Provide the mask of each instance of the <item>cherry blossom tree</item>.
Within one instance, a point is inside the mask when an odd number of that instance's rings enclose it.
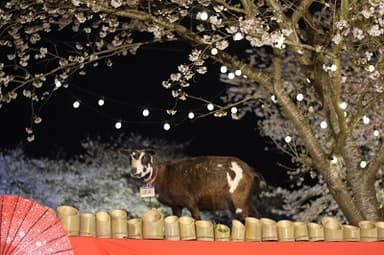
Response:
[[[37,107],[58,90],[67,87],[74,76],[86,74],[87,68],[103,64],[110,65],[115,56],[129,57],[143,45],[181,41],[191,46],[190,58],[179,65],[173,74],[162,84],[177,101],[198,100],[202,103],[212,103],[213,110],[207,113],[199,113],[197,117],[211,115],[222,117],[230,113],[233,118],[240,118],[249,110],[260,117],[259,125],[264,135],[271,137],[277,146],[292,156],[292,161],[299,167],[289,172],[302,177],[309,173],[317,178],[319,190],[316,194],[331,196],[350,223],[354,224],[363,219],[377,220],[383,217],[384,197],[381,166],[384,160],[384,148],[381,137],[384,131],[383,122],[383,68],[384,0],[357,1],[343,0],[330,1],[322,0],[261,0],[257,1],[243,0],[149,0],[11,0],[0,3],[0,101],[2,105],[14,102],[17,97],[24,97],[31,101],[33,111],[31,124],[26,129],[29,141],[34,139],[33,126],[42,121]],[[231,85],[221,102],[211,102],[189,93],[197,75],[206,73],[211,63],[221,63],[225,79]],[[176,113],[176,109],[170,109],[169,114]],[[313,206],[320,202],[314,198]],[[70,32],[74,37],[68,38]]]

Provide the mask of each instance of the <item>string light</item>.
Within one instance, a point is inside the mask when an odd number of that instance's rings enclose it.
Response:
[[[237,107],[231,107],[231,112],[232,114],[236,114],[238,111]]]
[[[334,64],[332,64],[329,69],[331,70],[329,71],[335,72],[337,70],[337,66]]]
[[[340,108],[344,110],[347,108],[348,104],[347,103],[343,101],[343,102],[340,103]]]
[[[79,109],[80,104],[81,103],[77,100],[73,102],[73,108],[77,109],[78,107]]]
[[[203,12],[199,12],[197,15],[197,18],[201,20],[206,21],[208,18],[209,17],[207,12],[205,11],[201,11]]]
[[[147,109],[143,109],[142,114],[144,117],[148,117],[150,113],[150,111],[146,108]]]
[[[325,121],[321,121],[320,126],[322,129],[326,129],[327,127],[327,122]]]
[[[223,66],[220,67],[220,71],[221,73],[225,73],[229,70],[228,69],[227,67],[223,65]]]
[[[170,130],[171,127],[169,123],[167,122],[163,124],[163,129],[166,131]]]
[[[381,134],[380,133],[378,130],[374,130],[373,133],[374,136],[377,137]]]
[[[212,48],[211,51],[212,56],[213,55],[217,55],[218,53],[218,52],[217,48]]]
[[[214,105],[210,103],[207,105],[207,109],[210,111],[212,111],[214,109]]]
[[[374,72],[375,70],[375,66],[373,65],[369,65],[368,68],[369,73],[370,72]]]
[[[298,93],[296,97],[296,100],[299,101],[303,101],[304,97],[305,96],[301,93]]]
[[[56,79],[55,79],[54,83],[55,81],[55,87],[58,88],[62,86],[62,84],[60,80]]]
[[[239,32],[235,33],[235,35],[233,36],[233,40],[236,41],[242,40],[243,38],[243,34],[240,32]]]
[[[228,79],[230,79],[230,80],[235,78],[235,74],[233,72],[229,72],[231,73],[228,73]]]
[[[190,119],[194,119],[195,115],[193,112],[189,112],[188,115],[189,120]]]
[[[360,166],[361,168],[365,168],[367,166],[367,162],[363,160],[363,161],[360,162]]]
[[[275,103],[277,102],[277,99],[275,95],[272,95],[271,98],[272,102]]]
[[[370,123],[370,118],[365,115],[363,117],[363,123],[367,125],[368,124]]]
[[[333,156],[331,162],[332,164],[336,164],[338,161],[337,157],[335,156]]]
[[[292,141],[292,137],[288,135],[284,138],[284,139],[286,143],[290,143]]]
[[[240,76],[242,73],[243,72],[239,69],[238,68],[235,72],[236,77],[237,76]]]
[[[121,121],[117,121],[115,124],[115,128],[118,129],[119,129],[123,126],[122,125]]]
[[[104,99],[103,100],[102,98],[98,100],[98,104],[99,106],[103,106],[105,102]]]

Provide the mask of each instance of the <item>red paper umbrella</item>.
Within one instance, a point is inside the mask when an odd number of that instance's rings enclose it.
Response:
[[[35,201],[26,199],[19,196],[11,195],[0,195],[0,255],[10,255],[39,254],[43,255],[48,254],[60,254],[65,255],[74,254],[71,244],[66,232],[57,218],[48,208],[41,205]]]

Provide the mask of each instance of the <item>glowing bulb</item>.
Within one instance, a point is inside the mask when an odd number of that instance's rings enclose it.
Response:
[[[375,66],[373,65],[369,65],[368,68],[369,73],[370,72],[374,72],[375,70]]]
[[[229,72],[231,73],[228,73],[228,79],[234,79],[235,78],[235,74],[233,72]]]
[[[55,81],[55,87],[58,88],[62,86],[62,84],[60,80],[56,79],[55,79],[54,83]]]
[[[228,70],[229,69],[225,66],[221,66],[220,71],[222,73],[226,73]]]
[[[286,143],[290,143],[292,141],[292,137],[288,135],[284,138],[284,139]]]
[[[103,100],[102,98],[98,100],[98,104],[99,106],[103,106],[105,102],[104,99]]]
[[[238,111],[237,107],[231,107],[231,112],[232,114],[236,114]]]
[[[277,101],[277,99],[275,95],[272,95],[271,98],[272,102],[276,103]]]
[[[243,38],[243,34],[239,32],[235,33],[235,35],[233,36],[233,40],[236,41],[242,40]]]
[[[189,120],[190,119],[194,119],[195,115],[193,112],[189,112],[188,115]]]
[[[210,111],[212,111],[214,109],[214,105],[210,103],[207,105],[207,109]]]
[[[212,48],[211,51],[212,56],[213,55],[217,55],[218,53],[218,52],[217,48]]]
[[[151,112],[147,109],[145,109],[142,111],[142,115],[145,117],[148,117],[150,113]]]
[[[122,125],[121,121],[117,121],[115,124],[115,128],[118,129],[119,129],[123,126]]]
[[[240,76],[242,73],[243,72],[239,69],[237,69],[236,71],[235,69],[235,74],[236,76]]]
[[[208,13],[204,11],[199,13],[199,18],[204,21],[208,19]]]
[[[347,108],[348,104],[347,103],[343,101],[343,102],[340,103],[340,108],[344,110]]]
[[[374,136],[377,137],[381,134],[380,133],[378,130],[374,130],[373,133]]]
[[[303,101],[304,97],[305,96],[301,93],[298,93],[296,97],[296,100],[299,101]]]
[[[169,123],[167,122],[163,124],[163,129],[166,131],[170,130],[171,127]]]
[[[77,101],[73,102],[73,108],[77,109],[78,107],[79,109],[80,103],[80,102],[76,100]]]
[[[337,70],[337,66],[334,64],[333,64],[330,66],[330,70],[333,72],[335,72]]]
[[[321,121],[320,126],[322,129],[326,129],[327,127],[327,122],[325,121]]]
[[[306,78],[306,82],[309,83],[311,83],[311,80],[308,78]]]
[[[363,123],[367,125],[368,124],[370,123],[370,118],[365,115],[363,117]]]
[[[365,168],[367,166],[367,162],[363,160],[363,161],[360,162],[360,166],[361,168]]]

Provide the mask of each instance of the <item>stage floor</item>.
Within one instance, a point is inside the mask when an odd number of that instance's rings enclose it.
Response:
[[[85,237],[70,237],[70,239],[76,255],[127,255],[131,254],[140,255],[169,255],[178,254],[188,255],[205,254],[210,255],[241,254],[255,254],[262,255],[266,254],[277,255],[322,255],[326,254],[339,255],[384,255],[384,242],[288,242],[227,242],[181,241],[151,240],[113,239],[109,239]]]

